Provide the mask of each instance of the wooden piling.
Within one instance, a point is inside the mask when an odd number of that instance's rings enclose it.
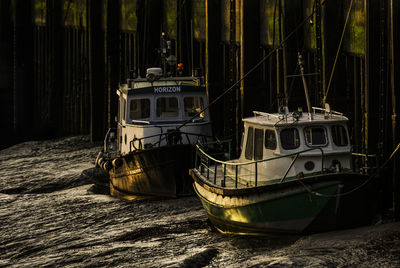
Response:
[[[400,36],[397,34],[400,26],[400,5],[398,1],[390,0],[390,30],[391,64],[390,68],[391,96],[392,112],[391,116],[392,126],[392,148],[395,148],[400,141],[399,134],[398,112],[399,107],[398,102],[400,95],[399,93],[400,79],[399,75],[400,71],[400,59],[398,49],[400,45]],[[400,220],[400,156],[397,154],[393,160],[392,181],[392,188],[393,204],[394,216],[396,220]]]
[[[89,54],[89,65],[90,97],[90,137],[91,141],[102,141],[106,132],[105,119],[105,79],[105,43],[104,32],[102,28],[103,9],[101,5],[98,4],[98,1],[92,0],[87,0],[88,17],[88,36],[89,40],[88,44]]]

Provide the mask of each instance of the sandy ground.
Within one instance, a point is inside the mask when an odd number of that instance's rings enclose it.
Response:
[[[129,202],[108,196],[95,182],[104,182],[104,174],[93,168],[97,153],[100,149],[101,144],[90,144],[87,136],[81,136],[55,140],[27,142],[16,145],[0,152],[0,267],[42,267],[46,266],[69,267],[104,266],[129,267],[311,267],[400,267],[400,223],[387,221],[372,226],[304,236],[279,236],[251,237],[220,234],[211,228],[200,202],[196,197],[177,199]]]

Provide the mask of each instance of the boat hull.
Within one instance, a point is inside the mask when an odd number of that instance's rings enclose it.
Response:
[[[188,170],[193,167],[194,163],[193,158],[194,146],[189,144],[177,144],[179,145],[166,146],[138,151],[121,157],[122,163],[119,167],[115,166],[110,170],[110,195],[127,199],[143,199],[165,197],[175,197],[191,195],[194,193],[190,176],[188,174]]]
[[[340,194],[350,191],[365,182],[366,177],[359,174],[334,174],[304,178],[301,183],[297,180],[274,185],[236,189],[226,189],[213,185],[204,179],[198,171],[191,169],[191,174],[195,181],[194,188],[202,203],[212,224],[221,232],[245,234],[255,234],[275,232],[292,233],[311,233],[358,226],[370,223],[375,211],[375,203],[374,187],[368,184],[348,195]]]

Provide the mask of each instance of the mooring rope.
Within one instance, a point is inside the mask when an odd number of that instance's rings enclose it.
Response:
[[[320,192],[312,191],[307,185],[306,186],[302,180],[304,178],[304,174],[301,172],[296,176],[298,180],[307,191],[310,194],[321,197],[328,197],[328,198],[345,196],[350,194],[360,189],[369,183],[372,179],[376,178],[379,174],[378,172],[374,173],[375,174],[370,175],[368,179],[360,185],[353,189],[349,191],[344,193],[334,194],[333,195],[318,193]],[[400,147],[400,142],[396,147],[395,149],[390,156],[378,169],[379,170],[385,167],[397,152],[398,151]]]
[[[281,49],[284,44],[307,22],[308,22],[310,18],[314,15],[315,11],[314,8],[313,10],[310,15],[309,15],[287,35],[277,47],[272,50],[265,56],[252,68],[231,86],[215,99],[207,106],[198,112],[192,117],[184,122],[183,124],[179,126],[176,130],[178,130],[190,122],[197,117],[206,110],[213,105],[224,96],[231,90],[237,86],[237,85],[251,74],[263,63],[273,55],[277,50]],[[325,0],[322,4],[323,5],[329,0]]]
[[[242,81],[255,71],[258,67],[273,55],[277,50],[281,49],[286,42],[307,22],[308,22],[315,12],[315,9],[313,8],[312,12],[287,35],[276,48],[274,48],[265,56],[252,68],[238,80],[221,94],[204,108],[198,112],[193,116],[189,119],[183,122],[180,126],[176,127],[176,131],[178,131],[196,118],[202,113],[208,109],[234,88]],[[153,146],[158,143],[159,143],[166,138],[164,137],[163,139],[153,144]],[[320,5],[324,5],[328,0],[326,0]],[[315,3],[316,0],[313,2]]]

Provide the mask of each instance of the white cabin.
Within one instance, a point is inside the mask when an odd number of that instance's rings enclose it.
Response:
[[[121,85],[117,92],[119,99],[118,126],[117,132],[118,138],[118,146],[119,152],[123,155],[136,150],[168,145],[172,143],[194,144],[197,140],[201,140],[211,136],[211,124],[208,110],[206,110],[194,118],[193,117],[207,105],[207,101],[205,87],[201,85],[201,79],[194,77],[160,77],[149,79],[140,78],[128,80],[128,84]],[[166,134],[177,129],[184,123],[188,123],[179,129],[180,133],[171,142],[171,137]],[[189,123],[186,122],[191,119]]]
[[[269,114],[260,112],[254,112],[254,116],[244,119],[244,132],[242,149],[240,157],[232,162],[241,163],[267,159],[273,160],[259,162],[255,172],[254,165],[242,165],[238,167],[239,177],[242,183],[254,181],[255,173],[257,171],[258,185],[268,184],[280,179],[293,177],[302,172],[309,175],[328,169],[335,172],[351,168],[351,148],[347,126],[348,118],[339,113],[317,108],[313,108],[312,114],[300,113]]]

